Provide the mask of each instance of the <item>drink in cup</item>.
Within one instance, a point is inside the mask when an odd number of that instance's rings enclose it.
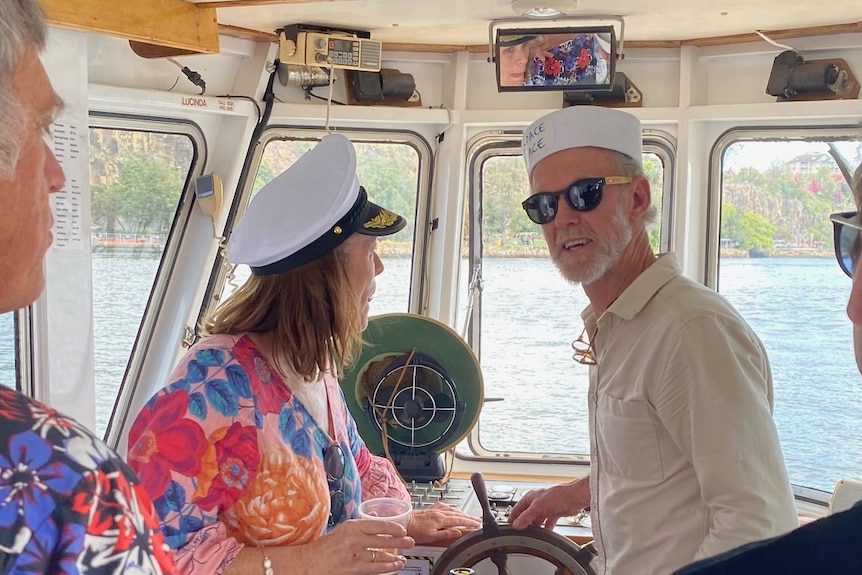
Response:
[[[412,509],[410,502],[401,499],[388,497],[383,497],[361,501],[358,512],[361,519],[383,519],[401,524],[406,529],[408,525],[410,516]],[[397,555],[399,550],[382,546],[386,544],[382,540],[381,547],[372,549],[379,552],[387,552]],[[395,575],[396,572],[392,572],[384,575]],[[386,537],[381,535],[381,538]]]

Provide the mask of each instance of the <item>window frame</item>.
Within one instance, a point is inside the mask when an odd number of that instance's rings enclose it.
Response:
[[[193,209],[195,205],[193,183],[195,178],[202,174],[207,162],[208,150],[204,133],[197,123],[187,120],[163,117],[151,117],[95,111],[90,111],[88,128],[147,132],[188,137],[193,147],[192,160],[180,193],[176,212],[166,239],[163,252],[125,369],[104,434],[104,441],[111,446],[118,445],[120,434],[125,425],[147,353],[154,334],[158,315],[166,294],[168,283],[177,263],[179,248],[186,234]]]
[[[487,159],[497,156],[521,156],[522,131],[509,130],[478,133],[467,145],[466,168],[467,219],[469,219],[468,266],[471,276],[481,258],[482,248],[481,196],[482,192],[482,168]],[[643,135],[643,152],[657,155],[662,163],[663,171],[661,212],[658,216],[661,223],[660,252],[669,251],[675,240],[674,232],[676,164],[675,141],[669,134],[655,130],[644,130]],[[590,454],[551,454],[497,451],[490,450],[482,446],[480,439],[481,417],[469,434],[466,441],[469,453],[458,449],[456,458],[471,461],[503,460],[515,463],[531,463],[589,465]],[[477,356],[481,358],[481,332],[482,298],[480,289],[475,296],[466,332],[467,341]],[[472,232],[479,230],[479,235]]]
[[[723,183],[722,161],[727,148],[736,143],[768,140],[775,141],[803,141],[831,139],[846,139],[850,136],[860,137],[860,126],[843,124],[822,126],[765,126],[733,127],[723,132],[715,141],[710,151],[708,166],[708,175],[705,230],[706,240],[704,266],[704,285],[718,291],[718,276],[720,245],[720,232],[721,194]]]
[[[742,142],[766,141],[801,141],[861,138],[859,124],[840,124],[838,125],[808,126],[737,126],[724,131],[714,142],[709,154],[706,214],[706,240],[704,266],[704,284],[719,293],[720,242],[721,228],[721,191],[723,187],[723,177],[722,162],[726,151],[731,145]],[[812,505],[819,513],[828,504],[832,493],[820,489],[791,483],[791,488],[797,501]]]

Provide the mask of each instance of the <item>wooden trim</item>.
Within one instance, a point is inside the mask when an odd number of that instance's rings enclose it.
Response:
[[[144,1],[116,0],[38,0],[44,10],[46,24],[97,33],[117,36],[135,41],[197,53],[219,53],[218,27],[215,8],[202,8],[184,0],[148,0]]]
[[[681,40],[626,40],[623,48],[678,48],[682,46],[694,46],[698,47],[719,46],[749,42],[762,42],[764,38],[752,33]],[[762,32],[774,40],[781,40],[811,36],[827,36],[837,34],[851,34],[855,32],[862,32],[862,22],[852,22],[845,24],[836,24],[825,26],[813,26],[806,28],[792,28],[784,30],[766,30]],[[437,53],[448,54],[464,51],[474,54],[488,54],[488,44],[426,44],[391,42],[384,42],[383,49],[388,51]],[[278,34],[226,24],[218,24],[218,33],[227,36],[255,42],[278,42]],[[314,2],[329,2],[334,0],[221,0],[213,2],[200,2],[195,6],[213,9],[221,7]],[[74,4],[75,0],[39,0],[45,7],[56,4]],[[86,0],[94,4],[107,3],[108,0]],[[160,3],[173,2],[186,3],[179,0],[156,0]]]
[[[454,53],[467,50],[469,47],[465,45],[447,44],[430,44],[404,43],[384,42],[383,47],[384,51],[426,52],[431,53]]]
[[[461,45],[398,43],[384,42],[383,47],[384,51],[426,52],[427,53],[454,53],[466,50],[470,50],[470,46]],[[222,24],[219,24],[218,29],[220,34],[231,37],[260,42],[270,42],[277,43],[279,39],[278,35],[274,33],[269,33],[247,28]],[[487,51],[487,46],[483,46],[484,51]]]
[[[258,30],[224,24],[218,24],[218,31],[220,35],[258,42],[268,42],[277,43],[279,39],[278,35],[274,33],[263,32]]]
[[[213,0],[209,1],[198,2],[196,6],[211,8],[229,8],[273,5],[296,4],[305,4],[331,2],[340,0]]]
[[[862,31],[862,21],[853,23],[819,26],[812,27],[769,31],[765,30],[760,31],[766,36],[774,40],[778,40],[811,36],[830,35],[858,32]],[[703,47],[724,45],[749,42],[759,42],[764,41],[762,37],[755,33],[731,35],[694,39],[681,41],[681,45]],[[629,46],[630,42],[625,42],[625,46]]]

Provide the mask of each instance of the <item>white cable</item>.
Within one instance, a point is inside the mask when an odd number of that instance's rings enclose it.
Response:
[[[782,49],[787,50],[797,53],[799,52],[796,49],[787,45],[781,44],[773,40],[767,36],[762,32],[758,30],[754,31],[764,40],[770,44]]]
[[[325,130],[327,134],[331,134],[330,125],[330,112],[332,105],[333,87],[334,83],[335,69],[330,67],[329,78],[329,87],[326,110]],[[331,65],[331,60],[327,58],[328,63]]]

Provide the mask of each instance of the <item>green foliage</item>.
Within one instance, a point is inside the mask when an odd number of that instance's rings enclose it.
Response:
[[[119,169],[119,177],[111,184],[93,187],[91,212],[94,222],[99,222],[109,234],[119,230],[137,233],[162,233],[168,230],[176,209],[178,195],[182,187],[182,175],[179,170],[158,159],[135,157],[123,163]]]
[[[776,245],[798,246],[823,249],[831,237],[831,226],[828,219],[829,214],[854,205],[851,191],[834,162],[828,155],[811,153],[800,156],[799,162],[773,163],[763,172],[750,167],[743,168],[735,173],[729,170],[723,174],[722,190],[721,237],[736,247],[769,251]]]
[[[721,221],[721,237],[732,241],[734,247],[745,249],[757,249],[769,253],[773,248],[773,236],[775,232],[775,227],[759,214],[750,210],[736,207],[726,202],[722,202]]]
[[[496,156],[486,159],[482,167],[482,216],[484,237],[500,246],[505,246],[521,233],[537,232],[539,227],[528,219],[520,204],[530,194],[524,162],[520,156]]]
[[[107,233],[116,233],[122,231],[126,231],[122,226],[121,222],[122,218],[122,209],[121,190],[115,185],[94,185],[91,189],[92,193],[91,204],[91,215],[93,223]]]
[[[398,144],[378,144],[356,143],[357,159],[357,177],[372,201],[407,218],[408,226],[404,232],[392,236],[392,240],[398,242],[412,241],[418,189],[418,175],[419,159],[416,150],[410,146]]]
[[[742,247],[749,249],[757,249],[769,252],[773,246],[773,235],[776,228],[759,214],[748,210],[743,210],[740,215],[739,220],[739,226],[740,234],[739,241]]]
[[[185,136],[125,130],[93,128],[90,132],[91,180],[91,216],[93,225],[105,233],[125,233],[152,234],[165,233],[169,230],[178,206],[185,179],[191,165],[193,149],[189,138]]]
[[[651,196],[651,204],[657,212],[656,221],[647,225],[647,232],[651,248],[655,252],[661,252],[660,242],[661,238],[661,211],[663,195],[664,171],[661,161],[657,156],[647,153],[644,157],[643,166],[644,174],[650,184]]]

